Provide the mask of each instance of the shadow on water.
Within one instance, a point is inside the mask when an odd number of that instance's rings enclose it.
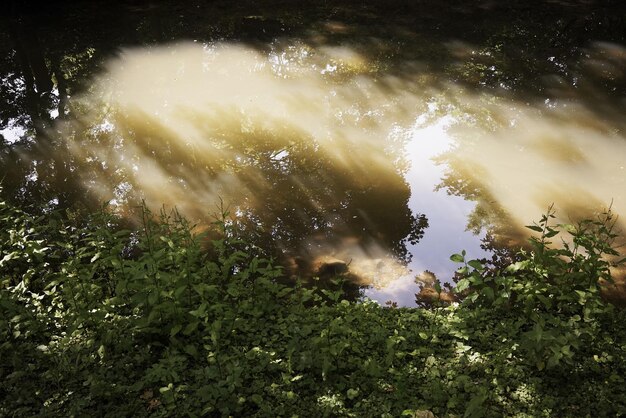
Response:
[[[97,206],[101,200],[111,200],[121,209],[143,198],[152,205],[175,205],[193,219],[206,217],[220,197],[232,203],[232,212],[260,247],[275,255],[296,274],[313,274],[325,260],[342,260],[365,283],[386,284],[380,277],[405,277],[390,295],[407,304],[406,290],[417,287],[406,268],[427,269],[464,247],[480,257],[479,240],[487,232],[495,246],[516,246],[526,235],[523,227],[553,203],[564,220],[589,216],[612,202],[615,213],[626,213],[625,172],[626,49],[624,7],[620,2],[569,1],[437,2],[266,2],[127,2],[11,3],[0,30],[0,122],[3,195],[23,204],[34,202],[52,207]],[[451,267],[430,268],[441,278],[451,277]],[[473,239],[463,229],[482,234]]]

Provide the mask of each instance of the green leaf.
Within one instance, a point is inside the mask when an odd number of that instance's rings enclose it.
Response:
[[[188,324],[183,331],[183,334],[188,336],[195,332],[198,327],[200,323],[199,321],[195,321]]]
[[[480,271],[484,270],[484,266],[483,265],[480,261],[476,260],[470,260],[468,263],[469,266],[475,269]]]
[[[227,293],[234,298],[238,298],[240,296],[240,292],[238,288],[234,286],[229,286],[227,289]]]
[[[561,348],[561,352],[566,356],[571,357],[573,354],[570,349],[571,346],[568,343]]]
[[[529,261],[527,260],[523,260],[525,261],[519,261],[512,264],[506,267],[506,271],[511,272],[515,272],[524,269],[529,265]]]
[[[546,366],[547,369],[550,369],[558,365],[562,356],[560,353],[555,353],[555,354],[551,356],[548,359]]]
[[[440,282],[437,280],[434,285],[434,288],[437,293],[441,293],[442,289]]]
[[[555,236],[559,234],[559,231],[550,228],[545,234],[544,234],[546,238],[550,238]]]
[[[543,295],[539,294],[538,293],[537,298],[548,308],[552,307],[552,303],[550,299]]]
[[[191,344],[189,344],[185,346],[184,351],[188,354],[194,357],[197,357],[198,355],[198,351],[195,345]]]
[[[8,261],[10,261],[10,260],[18,257],[19,255],[20,254],[16,251],[5,255],[0,262],[0,266],[1,266]]]
[[[174,297],[178,300],[187,288],[186,284],[182,286],[179,286],[174,292]]]
[[[457,293],[463,292],[464,290],[468,288],[470,284],[469,280],[464,278],[464,279],[459,280],[455,289]]]
[[[450,260],[457,263],[463,263],[465,260],[464,256],[460,254],[454,254],[450,256]]]
[[[159,392],[163,394],[173,389],[173,384],[171,383],[169,383],[168,386],[159,388]]]
[[[348,389],[347,394],[348,399],[352,400],[353,399],[357,397],[359,393],[359,389]]]
[[[170,336],[173,337],[182,329],[182,325],[181,324],[177,324],[173,326],[170,332]]]
[[[487,397],[482,394],[480,394],[473,397],[468,404],[463,417],[470,418],[479,417],[484,415],[484,412],[482,406],[485,401]]]
[[[564,230],[571,234],[575,234],[577,231],[575,226],[571,224],[559,224],[558,226]]]
[[[295,289],[291,287],[285,287],[278,292],[276,296],[279,298],[281,298],[292,292]]]
[[[104,358],[106,350],[105,349],[104,345],[101,345],[97,351],[98,356],[102,359]]]
[[[526,225],[525,227],[534,231],[541,233],[543,232],[543,228],[539,227],[541,226],[533,225]]]
[[[205,316],[206,312],[206,311],[208,307],[207,303],[203,303],[195,310],[189,311],[190,314],[195,317],[200,318]]]
[[[152,305],[156,304],[159,298],[159,296],[156,290],[153,289],[149,294],[148,297],[148,303]]]

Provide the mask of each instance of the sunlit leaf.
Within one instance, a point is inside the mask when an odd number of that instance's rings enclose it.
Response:
[[[459,254],[454,254],[450,256],[450,260],[457,263],[463,263],[464,261],[465,260],[463,255]]]
[[[456,290],[458,293],[462,292],[469,287],[470,283],[468,279],[462,279],[457,283]]]

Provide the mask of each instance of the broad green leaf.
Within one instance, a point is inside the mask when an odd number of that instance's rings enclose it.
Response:
[[[484,266],[483,265],[480,261],[476,260],[470,260],[468,263],[469,266],[475,269],[480,271],[484,270]]]
[[[185,346],[184,351],[188,354],[194,357],[197,357],[198,355],[198,351],[195,345],[191,344],[189,344]]]
[[[469,280],[464,278],[464,279],[459,280],[456,287],[456,292],[460,293],[461,292],[468,288],[470,283]]]
[[[454,254],[450,256],[450,260],[457,263],[463,263],[465,260],[463,255],[459,254]]]
[[[173,337],[182,329],[182,325],[181,324],[177,324],[173,326],[170,332],[170,336]]]
[[[148,297],[148,303],[152,305],[156,304],[158,302],[159,296],[159,295],[156,290],[153,289],[149,294]]]
[[[529,265],[529,261],[527,260],[523,260],[525,261],[519,261],[512,264],[506,267],[506,271],[511,272],[515,272],[524,269]]]
[[[177,299],[179,299],[183,294],[187,288],[186,284],[182,286],[179,286],[174,292],[174,297]]]
[[[163,394],[173,389],[173,384],[171,383],[167,384],[169,385],[159,388],[159,392]]]
[[[189,311],[189,312],[192,316],[200,318],[200,317],[204,317],[206,313],[206,311],[208,307],[207,303],[204,303],[204,302],[195,310]]]
[[[353,399],[357,397],[359,393],[359,389],[348,389],[347,394],[348,399],[352,400]]]
[[[200,323],[199,321],[193,321],[187,325],[183,331],[183,334],[188,336],[189,335],[190,335],[196,331]]]

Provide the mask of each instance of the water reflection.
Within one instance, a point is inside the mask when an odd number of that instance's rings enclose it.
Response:
[[[509,102],[502,102],[492,108],[493,121],[487,126],[471,122],[457,124],[456,148],[439,156],[438,160],[448,168],[440,186],[452,194],[464,197],[479,203],[469,219],[469,227],[478,230],[488,225],[496,225],[501,239],[516,241],[526,236],[523,225],[539,217],[553,202],[562,223],[593,216],[610,205],[615,213],[624,215],[626,208],[626,172],[624,168],[626,153],[626,140],[623,131],[617,129],[611,121],[602,121],[591,112],[575,104],[524,106]]]
[[[176,206],[182,213],[194,219],[204,218],[220,199],[232,204],[232,212],[258,245],[279,258],[295,275],[314,275],[317,260],[327,257],[344,260],[360,283],[370,283],[381,274],[389,279],[407,273],[403,266],[411,257],[406,244],[417,244],[428,224],[426,217],[412,212],[408,205],[411,190],[404,177],[408,164],[403,152],[410,121],[420,103],[417,96],[406,94],[405,82],[393,78],[379,79],[363,76],[369,69],[364,59],[348,48],[287,48],[284,52],[264,55],[249,48],[231,44],[206,45],[182,43],[156,48],[129,50],[108,65],[106,72],[96,81],[92,92],[79,99],[80,106],[88,111],[76,122],[66,123],[64,137],[73,139],[69,147],[76,160],[84,162],[76,172],[85,188],[100,200],[110,200],[119,206],[132,205],[142,198],[151,206]]]
[[[445,281],[453,272],[447,256],[464,248],[473,256],[483,255],[479,242],[489,233],[493,243],[517,246],[526,234],[523,225],[536,218],[554,201],[563,219],[585,216],[613,201],[613,210],[625,217],[624,186],[626,83],[623,14],[594,6],[594,2],[567,0],[526,7],[522,2],[459,4],[444,9],[437,2],[336,2],[316,5],[201,2],[193,0],[185,4],[156,0],[147,7],[124,3],[82,10],[55,4],[50,15],[0,16],[0,152],[4,195],[21,203],[37,202],[59,207],[94,206],[94,202],[110,200],[122,210],[143,197],[153,206],[174,205],[193,219],[204,218],[223,197],[250,237],[297,273],[314,271],[327,260],[343,260],[361,281],[379,286],[370,293],[382,301],[392,298],[408,305],[413,299],[415,273],[428,269]],[[122,45],[141,45],[118,53]],[[172,41],[197,38],[197,43]]]

